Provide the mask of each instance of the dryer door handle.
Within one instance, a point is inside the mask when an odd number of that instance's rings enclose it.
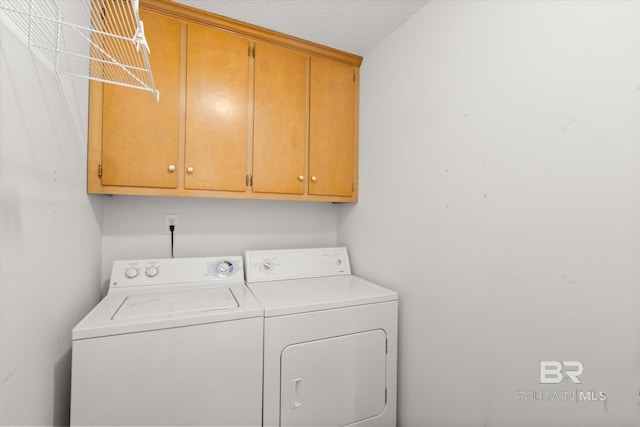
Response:
[[[301,383],[303,378],[299,377],[291,380],[291,409],[296,409],[302,406],[301,399],[302,389],[302,385]]]

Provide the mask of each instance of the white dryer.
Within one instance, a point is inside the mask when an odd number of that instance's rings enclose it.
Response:
[[[396,426],[397,341],[398,295],[394,292],[351,274],[349,259],[346,248],[322,248],[316,249],[250,251],[245,252],[245,261],[247,284],[264,307],[264,381],[263,426]]]
[[[262,417],[262,390],[263,308],[244,284],[242,257],[191,258],[114,261],[108,294],[72,331],[72,364],[71,425],[149,426],[154,425],[260,426]]]

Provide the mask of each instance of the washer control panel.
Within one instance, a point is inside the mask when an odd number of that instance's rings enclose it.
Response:
[[[225,280],[243,281],[243,261],[241,256],[225,257],[172,258],[163,259],[123,260],[114,262],[111,275],[110,288],[117,288],[138,286],[161,285],[182,283],[207,282]]]
[[[349,258],[346,247],[339,247],[335,248],[324,248],[281,250],[247,251],[245,255],[246,279],[248,283],[268,281],[347,275],[351,274]]]

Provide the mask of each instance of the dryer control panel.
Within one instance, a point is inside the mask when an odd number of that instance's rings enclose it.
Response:
[[[249,251],[245,252],[246,277],[247,283],[282,280],[351,275],[350,263],[347,250],[344,246],[335,248],[323,248],[279,250]]]
[[[225,280],[243,281],[243,266],[242,257],[238,256],[230,257],[210,257],[124,260],[114,262],[111,275],[110,288],[117,288],[137,286],[164,285],[170,284],[207,282]]]

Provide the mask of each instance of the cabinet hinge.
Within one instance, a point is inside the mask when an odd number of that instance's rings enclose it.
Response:
[[[353,82],[356,82],[356,75],[354,71],[353,76]]]
[[[98,177],[101,178],[102,178],[102,166],[100,163],[98,166]]]
[[[256,58],[255,57],[255,47],[256,46],[252,47],[251,52],[252,57]]]
[[[252,175],[246,175],[246,186],[249,187],[253,185]]]
[[[252,48],[249,44],[248,49],[248,55],[250,58],[251,54]]]
[[[355,183],[352,182],[352,193],[355,192]]]
[[[388,339],[386,339],[385,342],[385,353],[388,354]]]
[[[385,388],[385,392],[384,401],[386,405],[387,402],[387,388]]]

